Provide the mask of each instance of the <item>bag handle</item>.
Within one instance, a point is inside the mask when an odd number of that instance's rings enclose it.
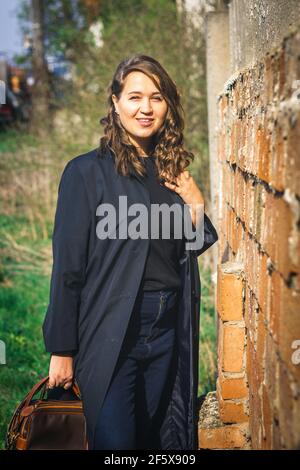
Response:
[[[71,388],[76,396],[81,400],[81,395],[79,387],[75,379],[73,382],[72,380],[72,384]],[[43,390],[41,394],[41,399],[43,399],[46,391],[46,382]],[[47,378],[49,381],[49,376]]]
[[[44,396],[46,389],[46,385],[49,380],[49,376],[47,376],[42,379],[36,384],[33,387],[26,397],[25,400],[24,407],[29,405],[35,394],[44,386],[43,393],[42,391],[42,396]],[[75,379],[72,384],[72,388],[74,392],[79,399],[81,399],[81,396],[79,387]]]

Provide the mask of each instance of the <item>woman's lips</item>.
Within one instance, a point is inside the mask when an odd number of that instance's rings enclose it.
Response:
[[[152,125],[153,121],[153,119],[149,120],[143,119],[137,119],[137,120],[142,127],[148,127]]]

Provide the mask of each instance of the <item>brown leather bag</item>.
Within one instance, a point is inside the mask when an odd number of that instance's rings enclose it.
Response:
[[[72,450],[88,450],[88,446],[86,434],[86,422],[84,417],[80,391],[77,383],[74,381],[71,388],[67,390],[60,387],[62,395],[59,399],[50,399],[52,389],[48,389],[48,394],[46,399],[44,399],[49,379],[49,375],[38,382],[31,390],[24,399],[17,407],[9,424],[5,442],[5,450],[61,450],[65,449]],[[34,395],[42,389],[42,392],[39,399],[34,399]]]

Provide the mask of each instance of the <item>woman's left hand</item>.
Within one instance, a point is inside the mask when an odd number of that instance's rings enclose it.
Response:
[[[197,204],[203,205],[203,212],[204,210],[204,199],[202,193],[200,189],[197,185],[193,177],[189,173],[189,171],[185,170],[177,177],[176,177],[174,182],[165,181],[165,186],[173,190],[179,194],[183,199],[185,204],[190,204],[192,209],[191,213],[193,224],[196,225],[196,214]]]

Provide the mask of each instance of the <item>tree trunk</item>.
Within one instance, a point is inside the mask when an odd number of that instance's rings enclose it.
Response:
[[[31,0],[32,39],[32,65],[34,81],[34,84],[32,92],[32,115],[30,125],[30,130],[35,133],[42,135],[46,134],[51,129],[51,120],[49,112],[50,91],[49,76],[48,70],[45,58],[44,43],[43,14],[43,0]]]

